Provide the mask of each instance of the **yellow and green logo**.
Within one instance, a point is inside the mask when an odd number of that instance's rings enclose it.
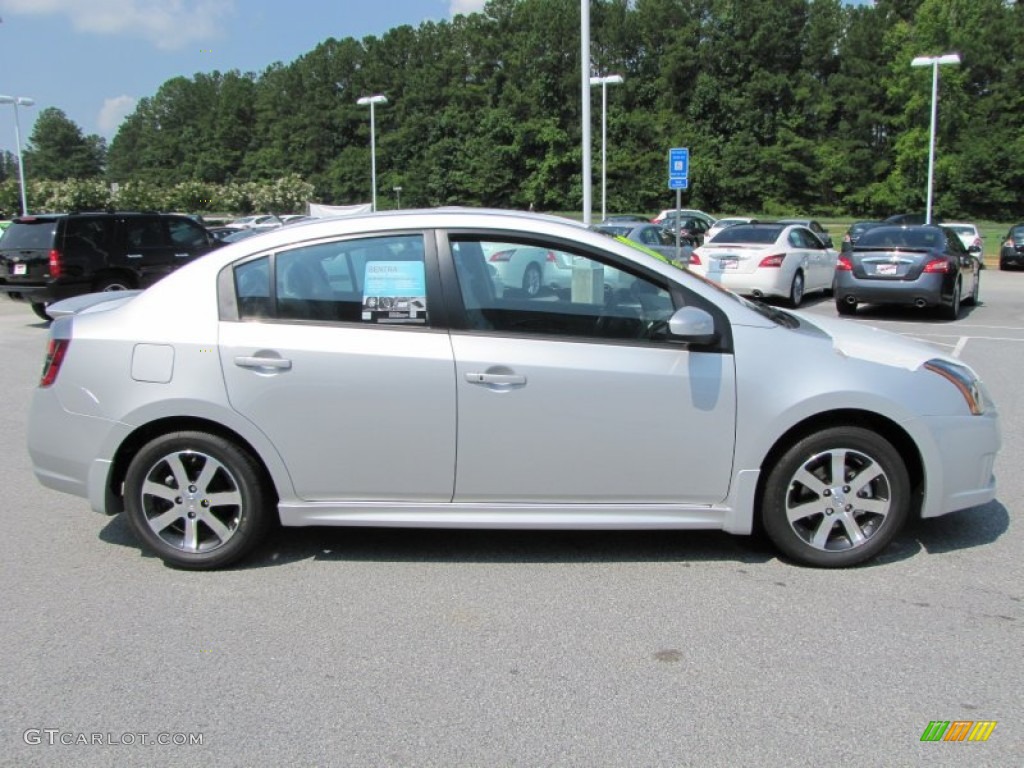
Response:
[[[997,725],[997,721],[930,721],[919,740],[924,741],[987,741]]]

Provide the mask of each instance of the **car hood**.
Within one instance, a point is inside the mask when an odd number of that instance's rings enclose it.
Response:
[[[831,338],[835,351],[844,356],[915,371],[930,360],[944,359],[962,366],[962,362],[954,359],[932,346],[897,334],[853,321],[810,314],[803,312],[791,312],[803,322],[819,329]]]

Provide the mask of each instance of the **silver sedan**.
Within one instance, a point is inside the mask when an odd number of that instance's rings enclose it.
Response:
[[[992,467],[1000,442],[999,416],[972,369],[929,346],[851,323],[756,305],[636,249],[557,218],[508,212],[449,209],[382,213],[303,223],[225,247],[191,263],[138,295],[98,295],[55,310],[45,367],[31,406],[27,441],[35,472],[43,485],[86,498],[97,512],[124,514],[143,545],[174,566],[195,569],[223,567],[251,553],[278,520],[286,526],[615,529],[717,529],[747,535],[760,525],[784,555],[799,563],[833,568],[862,562],[883,551],[911,514],[932,517],[989,501],[996,495]],[[504,289],[487,256],[510,244],[568,254],[572,272],[567,290],[534,294]],[[618,275],[610,291],[605,272]]]

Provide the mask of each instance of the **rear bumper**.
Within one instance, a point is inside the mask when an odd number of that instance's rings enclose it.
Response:
[[[9,299],[29,303],[42,303],[46,304],[90,292],[92,286],[87,282],[51,282],[39,284],[32,284],[0,283],[0,294],[6,293]]]
[[[924,274],[915,281],[897,280],[860,279],[852,276],[849,271],[836,272],[835,287],[835,297],[837,301],[847,300],[851,297],[859,302],[885,304],[913,305],[933,307],[952,301],[952,295],[944,292],[944,274]]]
[[[1001,249],[1000,258],[1001,265],[1024,267],[1024,251],[1020,251],[1015,248],[1012,249],[1005,247]]]

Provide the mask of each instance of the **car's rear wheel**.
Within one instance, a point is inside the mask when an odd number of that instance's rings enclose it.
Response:
[[[172,566],[193,570],[213,569],[229,565],[251,552],[266,534],[272,518],[273,503],[254,460],[249,454],[224,438],[200,431],[182,431],[157,437],[142,448],[131,462],[124,482],[124,500],[128,522],[140,540],[159,557]]]
[[[39,302],[33,302],[31,305],[33,312],[40,318],[48,322],[52,321],[53,318],[47,313],[47,304]]]
[[[961,296],[962,286],[959,278],[955,284],[952,297],[950,304],[940,306],[940,312],[943,317],[948,320],[955,320],[959,318],[961,307]]]
[[[978,303],[980,291],[980,271],[975,273],[971,296],[964,300],[964,301],[972,306],[976,306]]]
[[[535,296],[540,292],[542,281],[542,275],[540,267],[535,263],[529,264],[524,273],[522,285],[523,289],[527,296]]]
[[[837,299],[835,303],[838,314],[845,316],[851,316],[856,314],[858,305],[856,301],[848,301],[845,299]]]
[[[856,565],[874,557],[889,544],[905,523],[910,507],[910,483],[905,463],[893,445],[877,433],[859,427],[834,427],[809,435],[789,448],[769,472],[762,500],[762,518],[767,535],[783,553],[801,564],[819,567],[842,567]]]
[[[796,308],[800,306],[803,298],[805,285],[803,271],[797,271],[792,281],[789,296],[789,303],[792,308]]]

